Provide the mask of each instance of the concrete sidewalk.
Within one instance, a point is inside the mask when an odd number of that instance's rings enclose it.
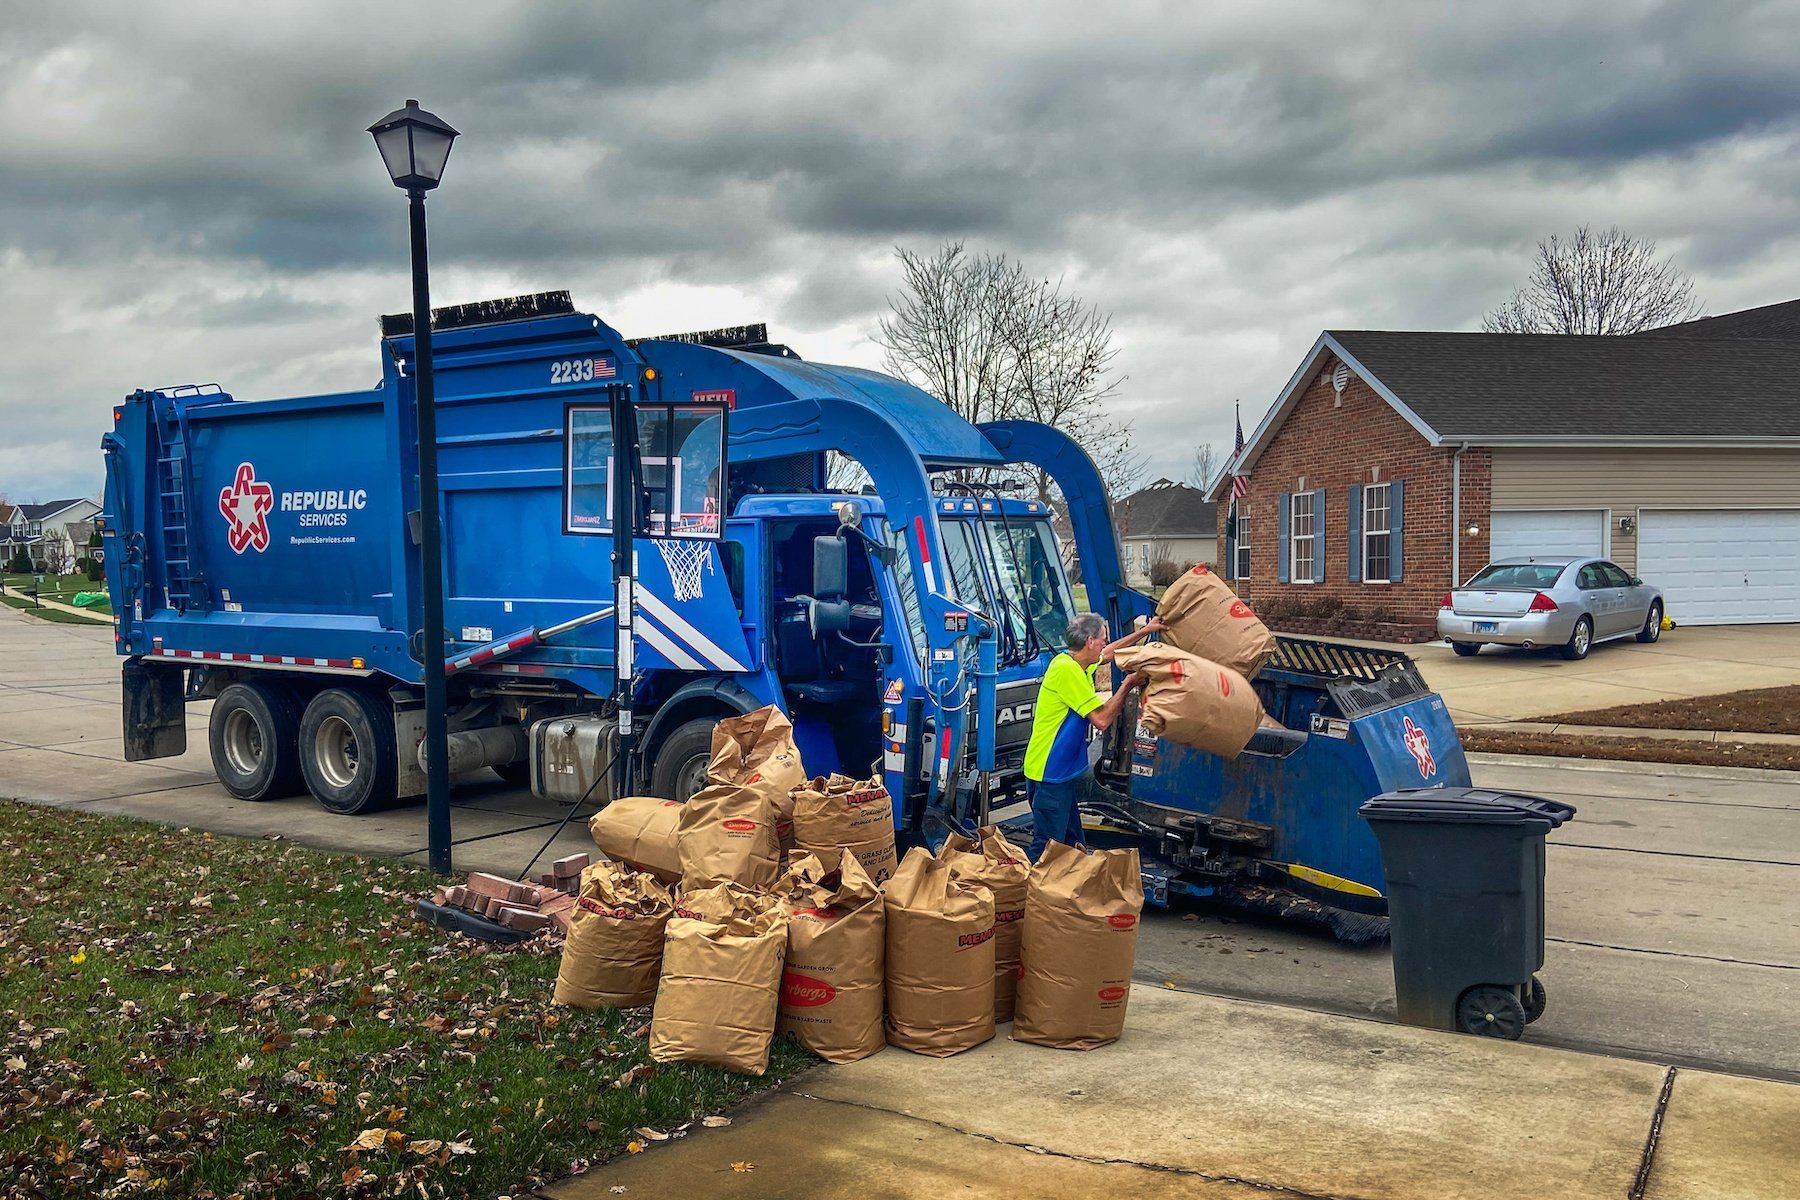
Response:
[[[1005,1036],[951,1060],[935,1060],[891,1049],[848,1067],[821,1067],[739,1112],[726,1130],[702,1130],[546,1189],[557,1200],[608,1200],[615,1195],[749,1198],[1115,1196],[1328,1200],[1626,1200],[1771,1200],[1800,1193],[1800,1087],[1521,1044],[1511,1044],[1137,985],[1124,1040],[1085,1055],[1020,1045]]]
[[[1730,731],[1672,729],[1643,727],[1601,726],[1565,723],[1522,721],[1498,721],[1494,722],[1463,722],[1462,728],[1582,737],[1623,738],[1751,745],[1800,746],[1800,735]]]

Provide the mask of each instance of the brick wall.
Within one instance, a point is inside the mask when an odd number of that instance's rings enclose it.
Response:
[[[1328,358],[1253,468],[1244,505],[1250,520],[1252,556],[1251,579],[1235,586],[1253,604],[1279,596],[1310,600],[1330,595],[1371,618],[1433,625],[1441,597],[1451,583],[1452,450],[1433,447],[1353,372],[1339,400],[1330,380],[1336,360]],[[1351,582],[1348,577],[1348,487],[1404,480],[1403,571],[1400,583]],[[1325,554],[1321,582],[1308,584],[1277,582],[1279,494],[1325,489]],[[1476,536],[1460,531],[1462,572],[1465,578],[1487,561],[1492,473],[1488,452],[1471,448],[1462,458],[1462,526],[1477,526]],[[1226,528],[1229,496],[1220,501],[1220,529]],[[1220,559],[1230,569],[1221,532]]]

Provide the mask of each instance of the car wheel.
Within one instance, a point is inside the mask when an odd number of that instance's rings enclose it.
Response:
[[[718,723],[718,718],[703,718],[686,722],[674,730],[663,742],[657,753],[651,775],[650,791],[652,795],[685,803],[706,785],[706,769],[710,758],[713,727]]]
[[[392,708],[385,698],[354,690],[333,688],[319,693],[308,705],[301,720],[299,739],[301,762],[308,789],[324,809],[337,814],[360,814],[393,805],[397,800],[398,758]]]
[[[297,794],[303,787],[298,747],[299,708],[289,689],[277,684],[253,682],[228,684],[215,700],[209,724],[209,746],[215,771],[228,792],[238,800],[261,801]]]
[[[1636,635],[1636,640],[1640,643],[1649,644],[1659,641],[1662,625],[1662,618],[1663,614],[1660,602],[1653,602],[1649,608],[1645,625]]]
[[[1578,619],[1568,641],[1563,646],[1561,652],[1566,660],[1577,661],[1586,658],[1592,645],[1593,625],[1590,617],[1584,615]]]
[[[1483,643],[1452,642],[1452,647],[1456,655],[1462,657],[1473,657],[1480,653]]]

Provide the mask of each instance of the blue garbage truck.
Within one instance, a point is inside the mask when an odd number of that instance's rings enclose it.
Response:
[[[437,310],[433,316],[446,646],[422,640],[411,320],[384,317],[380,382],[368,390],[280,399],[241,400],[212,385],[135,391],[112,411],[101,530],[122,669],[125,757],[137,761],[185,752],[185,704],[210,699],[210,755],[224,788],[245,801],[309,792],[329,811],[360,814],[422,793],[422,664],[431,653],[446,659],[452,772],[491,770],[547,799],[606,803],[617,742],[614,679],[630,680],[633,787],[683,800],[701,785],[716,720],[773,703],[789,713],[808,770],[883,775],[902,838],[929,842],[1023,798],[1022,758],[1038,683],[1079,603],[1124,629],[1155,606],[1124,581],[1103,478],[1064,431],[1024,420],[971,424],[926,392],[879,372],[807,362],[754,327],[632,342],[558,292]],[[1109,791],[1088,817],[1097,833],[1141,842],[1155,898],[1206,891],[1254,871],[1379,902],[1379,861],[1354,806],[1408,778],[1429,787],[1469,782],[1453,726],[1405,658],[1306,658],[1312,643],[1283,640],[1283,656],[1257,685],[1286,728],[1266,730],[1234,764],[1157,743],[1116,722],[1097,765]],[[635,413],[634,470],[644,501],[630,595],[613,595],[613,412],[622,401]],[[1018,484],[1026,476],[1054,484],[1071,547],[1062,545],[1046,496]],[[833,452],[867,473],[862,487],[830,487]],[[1437,748],[1432,772],[1417,773],[1412,729]],[[1084,600],[1069,579],[1068,559],[1080,562]]]

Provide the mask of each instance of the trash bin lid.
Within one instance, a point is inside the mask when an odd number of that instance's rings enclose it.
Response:
[[[1574,816],[1576,811],[1573,806],[1541,797],[1477,788],[1401,789],[1382,794],[1364,803],[1358,811],[1368,820],[1516,825],[1540,823],[1554,829]]]

